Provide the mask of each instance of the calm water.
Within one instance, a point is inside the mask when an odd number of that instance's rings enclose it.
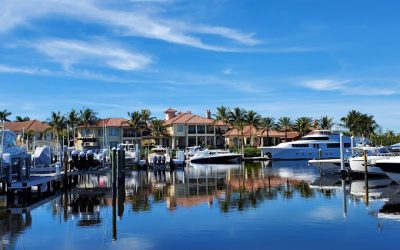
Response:
[[[79,186],[66,193],[56,194],[41,204],[31,204],[31,212],[25,212],[20,209],[9,209],[9,214],[2,212],[0,222],[0,230],[3,247],[11,249],[282,249],[393,249],[399,246],[400,220],[400,187],[389,179],[370,179],[367,199],[364,180],[343,182],[339,179],[331,176],[321,178],[316,168],[308,166],[306,162],[281,162],[259,163],[240,165],[197,165],[172,172],[162,172],[130,171],[126,173],[125,188],[119,191],[119,198],[115,207],[116,220],[114,224],[110,175],[81,177]],[[21,207],[17,204],[13,207]]]

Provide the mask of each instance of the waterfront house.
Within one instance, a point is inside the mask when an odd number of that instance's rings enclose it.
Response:
[[[230,148],[239,147],[241,146],[241,139],[243,135],[244,146],[252,146],[256,147],[263,146],[268,146],[277,145],[282,142],[286,140],[284,131],[273,130],[269,130],[267,138],[267,131],[264,129],[257,129],[253,127],[250,130],[250,126],[244,127],[243,132],[235,128],[228,131],[225,134],[227,144]],[[287,131],[287,141],[291,141],[296,140],[300,138],[300,134],[296,131]]]
[[[30,121],[16,122],[4,122],[5,129],[8,129],[16,133],[18,145],[27,147],[29,152],[32,150],[34,146],[50,145],[52,141],[53,137],[52,132],[49,125],[41,121],[37,120],[28,120]]]
[[[171,140],[170,145],[173,148],[183,148],[191,146],[201,145],[208,148],[223,148],[225,139],[224,134],[227,129],[221,122],[215,122],[215,120],[211,118],[211,111],[207,110],[205,117],[194,114],[190,111],[186,112],[178,112],[174,109],[170,108],[165,111],[165,121],[164,123],[167,128],[167,132]]]

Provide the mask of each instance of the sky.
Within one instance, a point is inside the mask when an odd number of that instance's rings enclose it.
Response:
[[[204,115],[208,108],[215,114],[217,106],[240,107],[255,110],[263,116],[281,117],[289,116],[294,119],[301,116],[310,116],[316,119],[324,115],[334,117],[337,122],[352,109],[373,115],[382,128],[399,131],[400,75],[400,0],[200,0],[194,1],[172,0],[90,0],[75,1],[66,0],[0,0],[0,109],[12,111],[11,119],[17,115],[46,120],[54,110],[66,113],[72,109],[92,108],[102,117],[127,117],[127,112],[147,108],[162,119],[164,110],[170,108]]]

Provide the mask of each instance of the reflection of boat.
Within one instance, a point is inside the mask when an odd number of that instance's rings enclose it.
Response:
[[[390,157],[392,158],[378,160],[375,162],[376,166],[380,168],[384,172],[392,179],[398,183],[400,184],[400,156],[396,156],[394,157]]]
[[[385,190],[386,196],[387,198],[388,196],[388,200],[379,211],[377,215],[378,218],[394,220],[400,220],[400,186],[398,185],[391,185]]]
[[[340,172],[341,168],[341,159],[320,159],[318,160],[310,160],[307,162],[311,165],[316,167],[323,173]],[[349,166],[347,160],[345,162],[345,168],[349,168]]]
[[[282,143],[276,146],[266,147],[260,147],[260,148],[264,155],[272,159],[321,159],[340,158],[340,131],[324,130],[315,130],[310,133],[299,140],[291,142]],[[351,139],[347,136],[343,136],[344,148],[351,148]],[[355,143],[361,142],[359,138],[355,138]]]
[[[322,189],[330,190],[333,189],[337,190],[338,189],[342,189],[342,180],[340,176],[336,175],[325,175],[321,176],[315,180],[310,185],[311,188]]]
[[[352,157],[348,159],[350,167],[352,172],[359,173],[364,173],[365,171],[364,156],[363,158],[364,151],[367,155],[367,170],[369,174],[386,174],[382,171],[383,170],[375,165],[375,164],[377,160],[380,160],[390,158],[391,153],[384,147],[363,147],[355,149],[356,155]]]
[[[229,151],[219,150],[205,150],[199,152],[192,157],[191,157],[190,161],[193,163],[218,163],[216,164],[234,162],[239,162],[241,158],[241,154],[235,153],[230,153]]]
[[[287,161],[271,161],[270,164],[271,168],[267,168],[268,172],[279,176],[282,177],[312,182],[317,178],[319,177],[319,174],[316,168],[312,167],[309,166],[307,161],[306,160],[300,161],[293,161],[289,160]]]
[[[378,179],[368,179],[368,192],[369,198],[375,199],[379,199],[384,198],[381,196],[384,191],[393,181],[389,178],[380,178]],[[351,194],[355,196],[362,196],[362,197],[367,195],[366,188],[366,181],[364,180],[353,180],[351,183],[350,195]]]

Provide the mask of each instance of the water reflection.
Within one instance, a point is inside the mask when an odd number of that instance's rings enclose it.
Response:
[[[156,208],[163,208],[173,214],[180,210],[193,207],[216,209],[222,214],[247,213],[283,201],[289,207],[292,200],[304,202],[310,201],[322,204],[327,201],[341,199],[338,204],[345,219],[348,214],[348,204],[364,204],[367,208],[371,202],[380,202],[378,207],[371,207],[368,216],[375,216],[380,219],[400,220],[400,186],[393,182],[388,178],[364,180],[342,180],[340,176],[330,175],[319,175],[318,170],[301,161],[278,161],[246,164],[213,165],[207,164],[193,164],[185,168],[171,171],[147,171],[143,170],[133,171],[126,171],[124,180],[113,195],[111,174],[79,176],[77,185],[70,190],[48,197],[49,201],[40,204],[35,201],[31,204],[7,204],[3,201],[3,209],[0,220],[0,227],[3,245],[13,247],[19,235],[24,234],[24,230],[31,227],[33,221],[30,211],[41,204],[48,204],[52,215],[66,223],[72,222],[78,228],[93,228],[112,227],[112,238],[117,240],[118,230],[118,222],[116,216],[122,221],[127,214],[141,215],[146,213],[152,214]],[[111,222],[107,219],[109,206],[113,209]]]

